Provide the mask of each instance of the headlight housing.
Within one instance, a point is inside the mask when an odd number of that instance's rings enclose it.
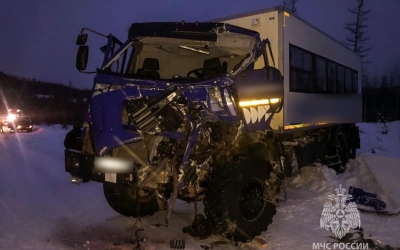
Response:
[[[229,111],[231,115],[236,115],[236,108],[235,103],[232,96],[229,92],[227,88],[221,89],[217,87],[213,87],[215,88],[207,88],[208,94],[208,106],[212,111],[216,112],[225,111]]]

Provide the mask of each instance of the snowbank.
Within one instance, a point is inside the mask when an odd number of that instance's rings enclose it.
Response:
[[[101,184],[92,182],[80,185],[71,184],[69,175],[64,172],[64,155],[62,142],[67,131],[58,126],[35,126],[34,132],[10,134],[8,140],[0,134],[0,249],[132,249],[135,245],[129,241],[134,238],[134,231],[140,223],[140,228],[146,229],[140,235],[148,237],[143,244],[144,249],[169,249],[169,239],[186,239],[186,249],[202,249],[200,245],[210,246],[210,243],[221,238],[213,238],[201,240],[183,234],[181,229],[189,224],[193,218],[193,204],[177,202],[169,227],[153,225],[164,223],[165,212],[159,212],[150,217],[142,218],[140,222],[133,219],[120,216],[109,207],[104,198]],[[312,243],[333,241],[333,234],[320,228],[320,218],[323,207],[329,194],[334,194],[339,185],[347,189],[351,186],[361,188],[368,192],[376,192],[386,201],[390,210],[398,210],[400,205],[400,183],[396,180],[400,174],[400,122],[388,123],[388,134],[381,134],[381,124],[360,123],[362,146],[355,160],[350,161],[346,173],[338,175],[326,166],[311,166],[302,168],[298,176],[286,179],[287,201],[280,203],[274,221],[260,237],[268,242],[268,249],[312,249]],[[371,213],[361,213],[361,224],[366,236],[374,240],[379,240],[383,243],[399,247],[400,216],[384,216]],[[243,245],[242,249],[261,249],[255,241]],[[223,245],[218,249],[236,249],[231,245]],[[202,207],[199,202],[200,212]]]

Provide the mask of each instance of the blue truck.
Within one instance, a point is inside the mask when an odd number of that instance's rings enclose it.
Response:
[[[120,214],[134,217],[151,215],[158,211],[166,210],[167,225],[176,199],[194,202],[203,201],[205,217],[213,233],[238,241],[249,241],[267,229],[274,216],[284,177],[292,175],[297,169],[319,160],[339,172],[343,172],[349,159],[354,159],[359,142],[358,130],[353,120],[343,121],[322,120],[317,123],[306,120],[275,126],[276,121],[284,118],[286,85],[279,64],[281,60],[274,55],[274,45],[269,39],[261,37],[259,32],[224,22],[180,22],[133,23],[128,30],[128,37],[124,43],[112,35],[104,35],[96,31],[84,28],[78,36],[77,43],[79,47],[76,59],[76,68],[85,73],[89,57],[88,32],[104,37],[108,42],[100,49],[104,54],[103,61],[95,73],[92,95],[79,142],[65,149],[65,169],[76,183],[95,181],[102,183],[105,197],[110,206]],[[344,91],[343,96],[336,100],[341,103],[350,96],[360,97]],[[286,15],[282,9],[276,9],[278,15]],[[329,93],[325,94],[327,100],[331,97]],[[196,205],[194,213],[198,214]]]

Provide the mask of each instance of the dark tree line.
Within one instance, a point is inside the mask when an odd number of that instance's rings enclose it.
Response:
[[[386,120],[388,121],[400,119],[400,67],[397,65],[388,70],[380,76],[369,77],[363,69],[362,83],[363,121],[370,122],[376,122],[380,120]],[[372,48],[366,44],[369,39],[367,28],[368,28],[367,21],[369,17],[370,9],[366,9],[365,0],[356,0],[355,8],[349,8],[348,11],[353,15],[353,20],[344,24],[344,28],[349,32],[346,38],[345,44],[360,56],[364,65],[371,62],[365,59]]]
[[[88,100],[92,91],[74,88],[71,86],[66,86],[61,84],[45,82],[32,79],[21,78],[5,74],[0,71],[0,114],[7,114],[7,108],[17,108],[22,110],[24,115],[30,116],[35,124],[70,124],[83,122],[83,119],[88,107]]]
[[[389,121],[400,120],[400,66],[397,65],[388,70],[380,76],[368,77],[370,76],[364,76],[363,83],[363,120],[369,122],[373,122],[377,121],[383,117],[385,119]]]

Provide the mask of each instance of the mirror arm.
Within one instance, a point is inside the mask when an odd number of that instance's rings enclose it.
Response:
[[[81,31],[81,35],[83,35],[85,30],[87,30],[100,36],[107,38],[109,36],[107,36],[103,34],[93,30],[89,28],[82,28]]]
[[[268,38],[264,40],[264,42],[267,46],[268,44],[268,47],[271,58],[274,68],[276,68],[276,67],[272,51],[271,44]]]
[[[124,44],[119,40],[119,39],[114,36],[110,34],[109,37],[110,35],[112,39],[112,43],[113,42],[121,46]]]

